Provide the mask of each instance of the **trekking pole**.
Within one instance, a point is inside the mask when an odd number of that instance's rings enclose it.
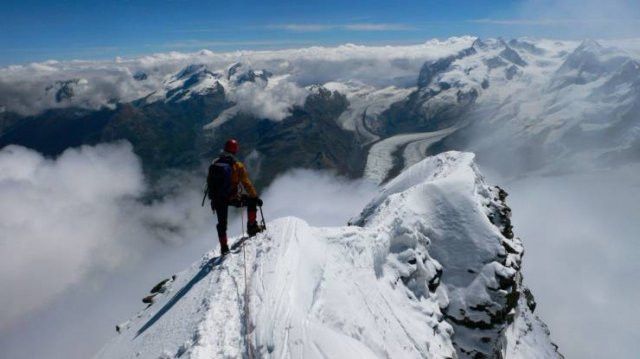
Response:
[[[261,217],[262,225],[264,229],[265,231],[266,229],[266,225],[264,216],[262,208],[262,206],[259,206]]]
[[[204,207],[205,200],[207,196],[208,188],[208,183],[205,187],[204,191],[204,195],[203,197],[201,206]]]

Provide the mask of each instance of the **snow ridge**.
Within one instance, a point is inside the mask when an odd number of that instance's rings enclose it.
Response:
[[[522,243],[511,233],[504,191],[487,185],[473,162],[474,154],[448,151],[417,163],[383,187],[378,195],[349,226],[316,228],[297,218],[282,218],[269,223],[267,231],[245,242],[249,302],[244,304],[243,252],[220,259],[210,253],[167,284],[165,292],[156,296],[156,301],[122,326],[120,334],[104,347],[96,358],[202,358],[225,357],[332,358],[476,358],[480,357],[521,358],[529,357],[554,358],[561,357],[550,340],[548,329],[533,313],[535,306],[531,293],[523,286],[519,270],[522,257]],[[246,304],[250,307],[250,328],[245,327]]]

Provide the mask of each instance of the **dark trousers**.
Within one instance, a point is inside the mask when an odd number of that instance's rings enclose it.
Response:
[[[245,196],[243,196],[239,199],[227,200],[212,200],[211,203],[212,210],[216,212],[218,223],[216,227],[221,247],[227,247],[227,240],[228,210],[229,206],[240,207],[247,206],[247,215],[248,219],[247,224],[256,224],[257,208],[256,199]]]

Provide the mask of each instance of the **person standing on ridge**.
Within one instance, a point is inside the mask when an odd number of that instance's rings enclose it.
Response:
[[[207,194],[211,202],[211,208],[217,215],[218,223],[216,227],[222,255],[228,254],[229,250],[227,239],[227,230],[228,206],[242,207],[246,204],[248,217],[247,232],[250,237],[255,235],[263,229],[257,222],[257,206],[262,206],[262,202],[249,178],[246,168],[235,156],[239,149],[238,141],[230,138],[225,144],[223,150],[217,159],[213,161],[209,168],[207,179]]]

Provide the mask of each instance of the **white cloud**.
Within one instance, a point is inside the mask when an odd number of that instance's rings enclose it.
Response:
[[[265,118],[278,121],[283,119],[288,116],[292,107],[298,105],[303,105],[308,92],[302,88],[282,77],[282,78],[271,79],[267,84],[260,80],[253,82],[246,82],[234,89],[230,94],[230,99],[237,104],[236,108],[242,112],[250,113],[259,118]]]
[[[144,249],[164,243],[180,243],[205,226],[209,218],[193,204],[199,201],[197,191],[184,191],[147,205],[137,201],[146,189],[139,161],[128,142],[70,149],[55,159],[47,159],[32,150],[16,146],[5,147],[0,152],[0,288],[0,305],[3,309],[0,315],[0,332],[10,328],[17,319],[46,305],[71,287],[90,282],[102,273],[112,271],[126,263],[139,259]]]
[[[537,313],[550,327],[552,337],[567,358],[632,358],[640,351],[637,339],[640,335],[640,313],[637,309],[640,293],[636,278],[640,265],[637,259],[640,249],[637,238],[640,231],[639,213],[640,181],[638,175],[640,169],[637,165],[605,172],[547,177],[533,177],[506,182],[505,187],[510,194],[508,201],[513,211],[514,232],[523,239],[525,247],[524,273],[525,283],[531,287],[538,303]]]
[[[271,185],[262,196],[265,202],[265,206],[271,219],[292,215],[302,218],[309,223],[315,226],[336,226],[345,225],[349,219],[358,215],[367,203],[377,194],[378,188],[374,183],[367,180],[352,180],[334,175],[329,172],[297,169],[289,172],[275,179]]]

